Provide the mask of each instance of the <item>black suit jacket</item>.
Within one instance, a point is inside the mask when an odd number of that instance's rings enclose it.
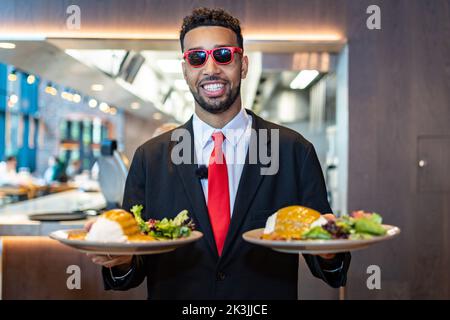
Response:
[[[196,172],[198,165],[194,163],[175,165],[171,160],[171,150],[178,142],[171,141],[171,131],[148,141],[138,148],[132,161],[125,188],[123,208],[128,211],[135,203],[144,205],[143,217],[158,219],[173,217],[183,209],[188,209],[197,227],[205,235],[201,240],[169,253],[133,257],[133,271],[122,280],[113,280],[108,269],[102,269],[106,289],[125,290],[139,285],[146,277],[149,299],[297,299],[298,255],[281,253],[248,243],[242,239],[242,234],[249,230],[264,227],[268,217],[280,208],[290,205],[301,205],[313,208],[322,213],[330,212],[323,175],[313,145],[296,132],[266,121],[247,110],[253,118],[253,129],[279,129],[279,172],[275,175],[260,175],[261,163],[245,164],[239,184],[229,230],[221,257],[218,256],[202,188]],[[350,253],[339,254],[332,261],[326,261],[317,256],[303,255],[313,275],[325,281],[332,287],[344,286],[350,261]],[[192,118],[181,127],[193,134]],[[343,264],[342,271],[330,273],[322,270],[337,268]],[[192,140],[191,155],[195,154]],[[269,138],[267,142],[269,151],[271,142]]]

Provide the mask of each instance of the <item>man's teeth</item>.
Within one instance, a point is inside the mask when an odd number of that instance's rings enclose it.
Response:
[[[219,84],[220,83],[216,84],[207,84],[203,86],[205,90],[210,91],[216,91],[221,90],[224,86],[224,84]]]

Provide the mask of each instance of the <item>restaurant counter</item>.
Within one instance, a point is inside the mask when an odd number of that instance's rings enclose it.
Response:
[[[147,295],[145,282],[135,289],[124,291],[105,291],[101,274],[100,266],[94,264],[84,253],[77,251],[49,238],[48,233],[60,229],[82,228],[88,220],[63,221],[59,222],[41,222],[33,221],[28,218],[29,214],[46,213],[63,213],[91,209],[102,209],[105,205],[105,200],[101,192],[85,192],[77,190],[72,190],[58,193],[0,207],[0,299],[13,300],[20,299],[57,300],[86,299],[116,299],[120,300],[135,299],[145,299]],[[74,271],[70,267],[79,267],[80,282],[77,288],[69,287],[70,280]]]
[[[55,222],[45,222],[33,221],[28,218],[28,215],[42,213],[66,213],[80,210],[95,209],[99,209],[105,206],[105,200],[103,196],[100,192],[85,192],[78,190],[73,190],[53,194],[0,207],[0,236],[46,236],[51,232],[60,229],[82,228],[88,219],[84,220],[65,221]]]

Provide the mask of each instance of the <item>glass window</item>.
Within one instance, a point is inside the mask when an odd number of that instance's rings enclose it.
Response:
[[[39,79],[35,78],[34,83],[28,83],[27,79],[28,75],[10,66],[0,63],[0,161],[5,159],[8,155],[16,155],[18,162],[18,167],[24,167],[34,171],[36,163],[37,133],[39,125],[38,114],[38,85]]]

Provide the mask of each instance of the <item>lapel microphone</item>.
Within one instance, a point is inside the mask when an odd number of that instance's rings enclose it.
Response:
[[[198,178],[198,179],[202,180],[203,179],[208,179],[208,167],[204,165],[200,165],[196,170],[195,173]]]

